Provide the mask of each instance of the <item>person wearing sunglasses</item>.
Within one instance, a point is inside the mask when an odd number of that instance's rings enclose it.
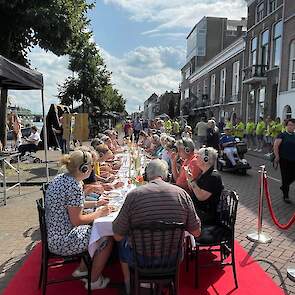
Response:
[[[177,152],[171,152],[170,157],[171,155],[171,164],[173,177],[176,184],[186,190],[190,194],[192,191],[188,184],[186,176],[185,169],[190,169],[193,179],[196,179],[200,175],[201,171],[198,165],[197,160],[195,156],[195,146],[193,140],[189,138],[183,138],[176,142]],[[179,168],[178,162],[179,159],[183,162]]]

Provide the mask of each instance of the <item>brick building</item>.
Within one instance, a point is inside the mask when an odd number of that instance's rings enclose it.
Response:
[[[179,116],[180,98],[180,93],[171,91],[171,92],[166,91],[166,92],[159,97],[160,108],[159,113],[162,114],[166,113],[170,118],[174,118]]]
[[[247,33],[244,64],[243,95],[243,117],[246,119],[251,118],[257,121],[260,116],[265,117],[269,115],[274,118],[277,112],[277,99],[282,48],[282,40],[283,24],[282,20],[283,8],[283,0],[246,0],[248,7]]]
[[[295,117],[295,0],[285,0],[284,3],[283,15],[283,19],[284,27],[283,25],[282,44],[282,57],[280,71],[280,75],[279,94],[277,102],[277,115],[283,119],[290,117]]]

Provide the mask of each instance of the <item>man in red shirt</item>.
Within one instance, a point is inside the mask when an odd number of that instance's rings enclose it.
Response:
[[[191,189],[188,184],[186,175],[185,170],[189,170],[192,176],[192,180],[198,178],[201,173],[201,171],[197,163],[197,159],[195,153],[195,146],[193,140],[189,138],[184,138],[176,142],[177,149],[177,153],[173,152],[171,156],[172,171],[173,177],[177,185],[181,187],[189,193],[191,193]],[[178,161],[178,157],[183,161],[180,167]]]

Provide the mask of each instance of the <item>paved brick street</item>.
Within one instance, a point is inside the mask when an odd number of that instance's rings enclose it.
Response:
[[[279,230],[273,223],[267,208],[264,209],[264,223],[263,230],[272,236],[273,242],[267,245],[257,245],[247,240],[246,235],[254,231],[257,223],[258,174],[259,166],[266,162],[262,158],[253,155],[247,155],[253,168],[246,176],[240,176],[224,172],[221,173],[226,187],[234,189],[238,192],[240,199],[236,229],[236,238],[240,243],[261,265],[266,272],[285,290],[285,294],[295,295],[295,283],[288,279],[286,273],[287,266],[290,266],[292,261],[295,263],[295,233],[294,226],[290,229],[285,231]],[[15,197],[8,200],[8,205],[4,207],[0,207],[0,293],[23,262],[26,256],[39,239],[37,214],[35,204],[35,200],[42,195],[38,186],[21,188],[23,193],[22,197]],[[281,223],[287,222],[295,210],[295,190],[294,185],[291,190],[291,197],[293,204],[289,205],[284,203],[281,196],[279,179],[280,179],[279,171],[276,171],[267,163],[267,170],[270,177],[269,181],[269,185],[275,211]],[[247,263],[247,257],[243,263]],[[253,294],[256,292],[253,287]]]

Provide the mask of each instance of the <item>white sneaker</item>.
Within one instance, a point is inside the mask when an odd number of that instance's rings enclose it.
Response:
[[[252,150],[256,152],[257,151],[258,151],[257,147],[256,149]]]
[[[256,150],[259,152],[260,152],[263,150],[261,149]]]
[[[86,276],[88,273],[88,271],[80,271],[79,268],[75,270],[72,274],[73,277],[78,278],[76,277]]]
[[[252,150],[249,146],[248,150],[251,151]]]
[[[106,288],[106,287],[110,281],[110,278],[105,278],[102,276],[100,276],[97,281],[93,282],[91,282],[91,290],[102,289]],[[86,283],[85,286],[86,289],[88,289],[88,283]]]

